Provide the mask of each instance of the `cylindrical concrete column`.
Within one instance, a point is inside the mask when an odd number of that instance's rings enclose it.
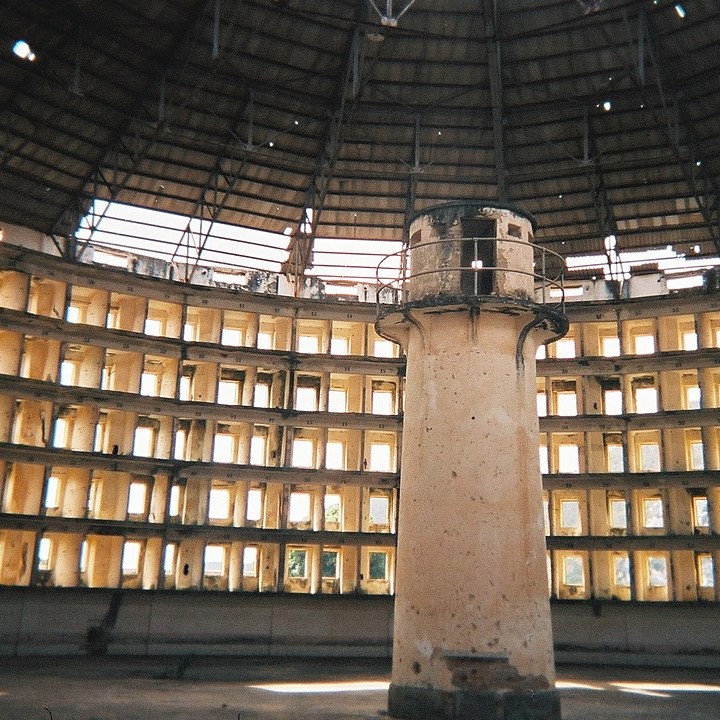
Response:
[[[411,226],[410,272],[403,305],[387,310],[378,322],[379,331],[402,342],[408,358],[400,498],[392,681],[388,711],[393,718],[556,719],[561,716],[555,686],[547,577],[535,390],[535,353],[538,344],[565,331],[565,319],[533,301],[532,220],[517,211],[471,204],[440,207],[422,214]]]

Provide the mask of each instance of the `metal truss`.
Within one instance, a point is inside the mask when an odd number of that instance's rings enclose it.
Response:
[[[311,265],[314,240],[320,216],[324,208],[329,186],[336,166],[343,140],[343,134],[350,123],[354,109],[361,94],[362,84],[366,63],[367,37],[365,30],[367,15],[365,0],[360,0],[357,9],[356,20],[349,37],[345,65],[336,89],[336,103],[325,129],[316,160],[313,176],[307,191],[302,216],[290,237],[288,261],[282,265],[282,272],[294,278],[296,291],[305,272]]]
[[[131,110],[123,121],[118,125],[101,151],[94,168],[79,184],[72,205],[67,207],[55,219],[50,234],[66,236],[64,255],[70,259],[80,259],[88,243],[77,246],[74,233],[93,198],[97,197],[98,188],[103,187],[107,190],[110,202],[114,201],[127,186],[139,165],[164,129],[167,121],[164,94],[166,76],[187,56],[198,26],[203,20],[212,0],[199,0],[195,5],[187,21],[177,32],[158,76],[152,76],[134,98]],[[157,85],[158,101],[153,131],[137,148],[130,148],[124,139],[135,121],[145,117],[145,102]],[[131,158],[130,168],[119,168],[119,160],[122,156]],[[104,211],[92,218],[93,228],[106,215]],[[107,177],[104,168],[111,168],[112,177]],[[89,198],[86,190],[89,186],[93,188]]]

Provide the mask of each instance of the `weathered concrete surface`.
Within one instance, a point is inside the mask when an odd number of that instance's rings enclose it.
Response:
[[[535,394],[535,353],[539,342],[550,340],[550,334],[530,331],[539,321],[537,310],[520,301],[532,297],[531,221],[508,210],[458,204],[428,210],[411,223],[411,244],[416,252],[410,263],[409,306],[383,317],[377,324],[392,336],[393,324],[405,327],[396,334],[408,355],[398,534],[392,682],[388,705],[390,713],[408,720],[421,720],[429,707],[431,716],[451,720],[559,720],[561,710],[554,689],[554,665],[547,578]],[[502,237],[489,254],[457,237]],[[482,262],[483,279],[467,267],[477,267],[474,257]],[[491,304],[486,296],[497,294],[502,303]],[[447,273],[461,261],[464,269]]]
[[[524,349],[527,369],[516,366],[516,342],[529,317],[481,311],[474,319],[465,311],[438,314],[413,310],[408,347],[408,377],[404,431],[393,658],[393,701],[401,702],[402,687],[466,694],[468,690],[522,693],[552,690],[554,677],[542,510],[542,493],[537,451],[537,419],[534,409],[533,341]],[[556,711],[536,717],[557,718]]]

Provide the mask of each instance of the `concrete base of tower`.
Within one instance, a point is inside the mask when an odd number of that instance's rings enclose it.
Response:
[[[466,690],[448,691],[391,684],[389,690],[388,713],[391,718],[399,720],[561,720],[560,699],[558,690],[515,691],[486,691]]]

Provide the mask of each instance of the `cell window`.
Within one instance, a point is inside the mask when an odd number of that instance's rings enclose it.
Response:
[[[134,436],[133,451],[133,455],[141,457],[152,457],[154,453],[155,431],[152,427],[141,426],[136,428]]]
[[[690,443],[689,453],[690,457],[690,470],[705,470],[704,449],[704,444],[700,441]]]
[[[563,557],[563,584],[569,586],[580,587],[584,587],[585,583],[584,574],[584,566],[582,556],[574,555]]]
[[[165,546],[163,557],[163,574],[167,577],[174,575],[175,569],[176,546],[173,542]]]
[[[144,514],[146,510],[147,490],[147,485],[143,482],[132,482],[129,487],[128,494],[127,513],[130,515],[140,515]]]
[[[388,576],[388,556],[386,552],[381,552],[373,551],[369,553],[369,580],[387,580]]]
[[[574,473],[576,474],[580,472],[579,455],[579,447],[574,444],[560,444],[558,447],[558,462],[559,472],[564,473]]]
[[[192,342],[197,339],[197,326],[193,323],[185,323],[183,329],[183,338],[185,341]]]
[[[618,444],[609,444],[606,446],[607,464],[608,472],[624,472],[624,455],[623,446]]]
[[[83,540],[80,547],[80,551],[78,564],[78,568],[80,573],[85,573],[87,569],[88,545],[87,541]]]
[[[698,349],[698,338],[697,333],[690,331],[692,332],[683,332],[682,337],[682,346],[683,350],[688,351],[694,351]]]
[[[266,465],[266,454],[267,438],[263,435],[255,435],[251,438],[250,457],[250,465]]]
[[[655,351],[655,335],[643,334],[641,335],[636,335],[634,339],[634,351],[636,355],[647,354],[653,354]]]
[[[82,313],[80,307],[73,305],[69,305],[66,310],[66,321],[73,323],[80,323],[82,318]]]
[[[657,556],[650,556],[647,561],[648,573],[648,583],[650,588],[666,587],[668,583],[667,562],[665,557]]]
[[[623,556],[616,556],[613,558],[614,584],[618,587],[630,587],[631,583],[630,566],[629,556],[625,555]]]
[[[61,363],[59,380],[60,384],[71,386],[76,384],[77,373],[78,367],[76,362],[68,360],[66,360]]]
[[[329,523],[339,525],[341,521],[341,497],[337,494],[326,494],[324,497],[324,517],[326,524]]]
[[[547,584],[548,596],[552,596],[552,563],[550,553],[546,551],[546,568]]]
[[[104,422],[99,422],[96,424],[93,442],[93,452],[103,452],[103,448],[105,443],[106,426]]]
[[[101,375],[101,389],[106,390],[110,390],[114,388],[115,368],[113,367],[103,367]]]
[[[373,344],[373,355],[376,357],[396,357],[396,347],[394,343],[390,341],[382,339],[376,339]]]
[[[714,567],[713,557],[709,554],[701,554],[697,556],[697,563],[698,585],[703,588],[715,588]]]
[[[228,518],[230,514],[230,498],[231,500],[230,490],[226,488],[211,488],[209,496],[208,511],[208,518],[211,520],[223,520]]]
[[[252,522],[256,522],[262,519],[263,503],[263,493],[261,489],[256,488],[252,488],[247,491],[246,508],[246,520]]]
[[[337,579],[339,576],[339,551],[322,551],[321,569],[322,579]]]
[[[621,415],[623,411],[622,404],[622,390],[605,390],[603,394],[604,406],[604,414],[609,415]]]
[[[555,358],[576,358],[576,347],[575,340],[571,338],[565,338],[558,340],[555,344]]]
[[[161,319],[153,318],[147,318],[145,322],[144,329],[145,334],[155,336],[160,336],[164,334],[164,323]]]
[[[335,441],[329,441],[326,445],[326,469],[341,470],[346,470],[345,444],[343,442]]]
[[[658,398],[657,389],[653,387],[640,387],[635,389],[635,409],[636,413],[656,413],[658,410]]]
[[[536,351],[536,360],[542,360],[546,359],[547,355],[547,350],[546,345],[542,344],[540,345],[539,345]]]
[[[347,412],[347,393],[346,389],[334,388],[329,389],[328,402],[328,412],[337,412],[342,413]]]
[[[642,503],[643,519],[643,527],[650,529],[659,529],[664,527],[664,518],[663,503],[660,498],[644,498]]]
[[[541,445],[539,448],[539,460],[540,470],[541,474],[549,474],[549,454],[547,446]]]
[[[178,396],[181,401],[191,401],[192,381],[191,376],[187,375],[182,375],[180,378]]]
[[[108,311],[106,322],[106,327],[112,329],[119,329],[119,315],[120,315],[118,307],[110,307]]]
[[[243,549],[242,564],[242,571],[243,577],[249,577],[253,578],[258,576],[258,560],[259,558],[258,547],[254,546],[248,546]]]
[[[612,529],[619,529],[623,530],[627,529],[627,504],[625,499],[617,498],[611,498],[609,501],[609,524]]]
[[[178,517],[180,513],[180,487],[177,485],[173,485],[170,490],[170,494],[168,512],[170,517]]]
[[[274,339],[272,333],[266,332],[258,332],[257,337],[257,349],[273,349]]]
[[[309,522],[311,518],[311,495],[308,493],[292,492],[290,496],[288,515],[288,521],[294,523],[302,523]]]
[[[206,545],[204,553],[204,575],[208,577],[218,577],[224,574],[226,554],[226,548],[221,545]]]
[[[560,504],[560,524],[563,529],[570,529],[580,531],[581,526],[580,503],[576,500],[562,500]]]
[[[220,404],[231,405],[238,405],[240,401],[240,384],[238,381],[228,380],[218,380],[217,402]]]
[[[349,348],[348,339],[345,337],[333,337],[331,340],[330,349],[330,353],[334,355],[345,355],[349,354]]]
[[[389,514],[390,504],[388,496],[375,495],[371,495],[369,499],[369,518],[371,525],[385,526],[389,524]]]
[[[620,342],[618,337],[614,336],[609,336],[601,338],[601,352],[604,357],[615,357],[620,355]]]
[[[140,395],[154,397],[159,394],[159,377],[157,373],[143,372],[141,376],[140,385]]]
[[[187,431],[183,430],[178,430],[175,435],[175,440],[173,454],[174,459],[181,460],[186,459]]]
[[[49,476],[47,479],[44,500],[44,507],[47,509],[56,509],[59,507],[60,489],[60,482],[58,477],[54,476]]]
[[[316,388],[299,386],[296,390],[296,398],[295,409],[303,411],[316,411],[318,406],[318,396]]]
[[[257,383],[255,386],[253,403],[254,407],[260,407],[265,408],[269,407],[270,401],[270,385],[266,383]]]
[[[307,550],[303,549],[293,548],[288,551],[288,577],[295,579],[303,579],[307,578]]]
[[[577,415],[577,396],[575,392],[570,392],[562,391],[556,393],[556,406],[557,414],[561,416],[573,416]]]
[[[693,506],[694,526],[700,528],[708,528],[710,524],[708,499],[704,496],[695,496],[693,499]]]
[[[696,410],[701,408],[701,391],[699,386],[687,386],[685,389],[685,405],[687,410]]]
[[[137,541],[126,541],[123,546],[121,566],[123,576],[132,576],[139,574],[141,551],[142,553],[142,544]]]
[[[319,337],[315,335],[298,335],[297,342],[298,352],[312,354],[317,354],[319,351]]]
[[[391,471],[392,455],[392,448],[389,444],[383,443],[372,443],[370,446],[370,460],[369,467],[370,471],[387,472]]]
[[[65,418],[57,417],[55,423],[52,445],[57,448],[67,448],[69,440],[70,430],[70,422]]]
[[[242,346],[244,338],[242,330],[235,328],[223,328],[221,334],[221,344],[228,346]]]
[[[394,414],[394,393],[391,391],[386,391],[374,390],[372,393],[372,414],[390,415]]]
[[[543,417],[547,416],[547,397],[546,393],[542,392],[543,393],[537,393],[536,397],[536,401],[537,411],[538,417]]]
[[[639,450],[639,470],[642,472],[659,472],[661,468],[660,463],[660,451],[658,443],[641,443]]]
[[[315,443],[312,439],[294,438],[292,448],[292,467],[310,468],[314,467],[315,461]]]
[[[236,439],[234,435],[223,433],[217,433],[214,438],[213,457],[213,462],[230,463],[236,462]]]
[[[48,538],[41,538],[38,544],[37,557],[37,568],[42,571],[49,570],[51,566],[52,541]]]

